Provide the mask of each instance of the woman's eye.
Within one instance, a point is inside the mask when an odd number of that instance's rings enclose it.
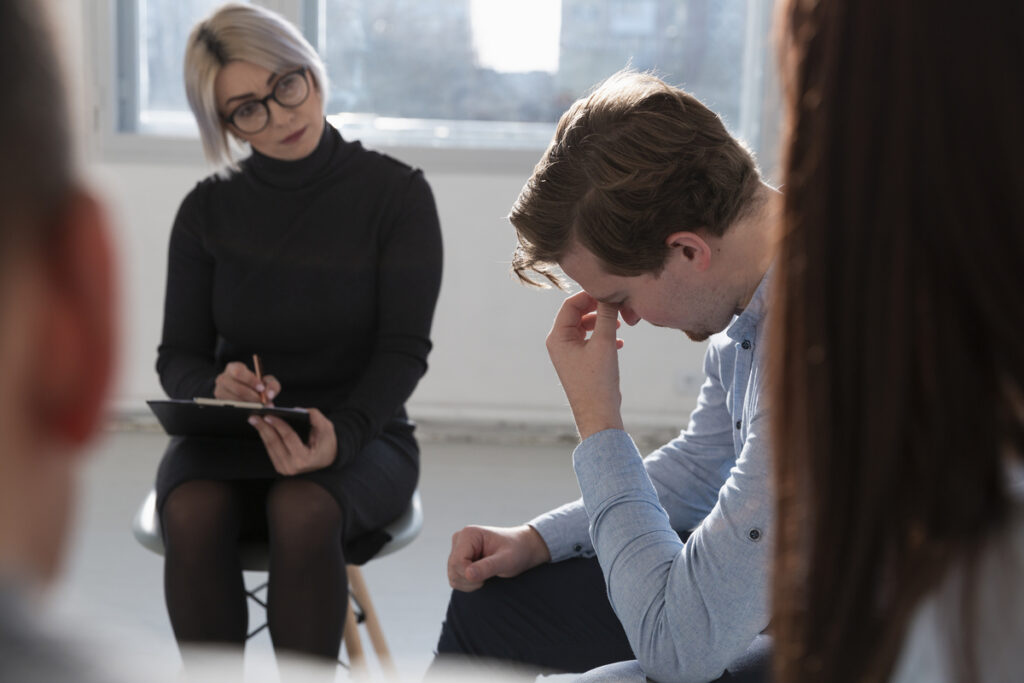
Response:
[[[298,74],[293,74],[280,81],[277,86],[277,93],[279,97],[286,98],[290,95],[294,95],[299,89],[301,80],[301,76]]]
[[[250,118],[258,114],[260,107],[258,103],[254,101],[255,102],[249,102],[242,105],[235,111],[234,118],[239,119],[243,119]]]

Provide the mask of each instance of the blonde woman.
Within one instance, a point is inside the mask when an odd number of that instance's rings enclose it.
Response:
[[[248,619],[237,549],[238,540],[267,540],[270,553],[268,624],[274,647],[330,658],[337,657],[347,604],[346,564],[366,561],[387,539],[379,529],[403,512],[417,483],[419,452],[404,405],[426,368],[431,323],[441,274],[440,230],[431,192],[421,172],[343,138],[323,117],[327,77],[318,55],[296,29],[274,13],[252,6],[225,5],[195,27],[186,47],[185,84],[207,156],[220,171],[202,181],[185,197],[174,223],[170,242],[164,325],[156,366],[164,389],[174,399],[202,396],[310,407],[312,430],[306,442],[281,420],[253,418],[253,439],[173,438],[157,474],[158,504],[166,542],[165,597],[178,643],[244,643]],[[239,162],[232,157],[232,140],[252,151]],[[251,364],[254,353],[260,356],[266,375],[258,376]]]

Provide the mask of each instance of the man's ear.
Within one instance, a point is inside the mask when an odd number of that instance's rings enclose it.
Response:
[[[699,272],[705,272],[711,264],[712,251],[710,245],[699,234],[689,231],[680,231],[670,234],[666,239],[666,244],[674,255],[685,259]]]
[[[44,304],[35,359],[36,365],[33,408],[43,434],[76,447],[86,441],[99,427],[113,370],[116,338],[115,322],[114,261],[105,213],[96,200],[84,192],[74,191],[57,216],[53,237],[43,255],[45,278]]]

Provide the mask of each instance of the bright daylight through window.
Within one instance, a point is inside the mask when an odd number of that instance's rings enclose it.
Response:
[[[296,0],[266,4],[278,10],[290,6],[293,19],[324,57],[330,78],[328,112],[348,137],[361,138],[372,144],[496,149],[543,148],[551,137],[554,123],[569,104],[606,76],[627,65],[639,70],[652,70],[669,82],[682,85],[722,115],[730,129],[763,155],[774,153],[775,138],[761,133],[774,130],[777,102],[770,34],[771,4],[770,0]],[[220,4],[220,0],[117,0],[118,133],[194,137],[195,129],[184,98],[181,69],[185,41],[192,24]]]

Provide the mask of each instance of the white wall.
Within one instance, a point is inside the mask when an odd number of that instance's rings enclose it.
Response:
[[[462,168],[452,171],[450,163],[432,170],[430,159],[438,156],[426,154],[410,161],[423,166],[438,203],[445,245],[445,271],[434,326],[430,371],[417,390],[409,407],[414,417],[524,421],[562,423],[570,419],[567,405],[544,350],[544,338],[563,295],[521,287],[510,278],[508,265],[514,245],[513,229],[503,219],[531,170],[532,163],[504,164],[501,171]],[[121,265],[123,340],[121,371],[114,399],[122,410],[142,410],[144,399],[162,395],[154,370],[155,350],[160,336],[167,242],[172,221],[180,199],[207,171],[198,157],[191,163],[154,158],[144,163],[118,161],[94,148],[85,155],[85,176],[107,199],[115,227]],[[704,345],[691,343],[680,333],[642,325],[620,331],[627,344],[620,355],[626,425],[683,426],[702,378],[701,365]],[[81,2],[61,0],[55,4],[64,32],[81,128],[87,137],[92,112],[82,91],[89,86],[88,44]]]

